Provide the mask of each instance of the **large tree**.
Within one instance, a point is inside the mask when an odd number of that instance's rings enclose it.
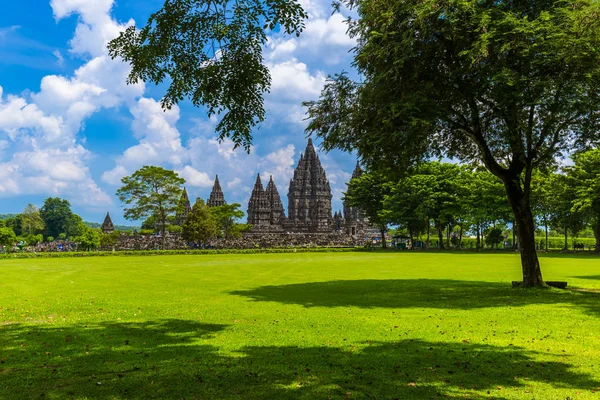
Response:
[[[129,176],[123,177],[120,181],[124,184],[116,193],[120,200],[126,205],[124,215],[126,219],[134,221],[147,218],[154,216],[162,236],[163,246],[164,244],[166,228],[168,223],[169,216],[173,215],[178,209],[180,196],[182,191],[182,185],[186,182],[176,172],[155,166],[144,166]]]
[[[222,114],[216,129],[221,138],[230,136],[236,144],[250,150],[253,126],[265,119],[263,95],[269,91],[271,82],[270,74],[263,58],[262,51],[267,42],[267,31],[272,30],[298,35],[304,27],[305,13],[297,0],[264,1],[256,0],[240,0],[233,2],[226,0],[166,0],[163,7],[151,16],[142,30],[131,25],[108,45],[112,58],[121,57],[133,66],[127,83],[135,83],[142,81],[158,83],[168,81],[168,89],[162,101],[163,107],[169,108],[186,97],[196,106],[205,106],[209,114]]]
[[[307,130],[323,138],[325,149],[356,150],[368,167],[396,171],[430,155],[452,156],[465,161],[478,161],[502,181],[513,213],[520,243],[523,286],[538,286],[544,284],[535,246],[535,225],[530,203],[532,172],[538,166],[550,162],[564,150],[598,141],[598,119],[600,76],[600,6],[597,1],[581,0],[509,1],[450,0],[443,2],[434,0],[382,1],[342,0],[344,4],[356,9],[359,18],[351,23],[349,31],[357,40],[354,63],[364,81],[355,83],[343,74],[333,77],[326,85],[318,102],[306,103],[311,121]]]

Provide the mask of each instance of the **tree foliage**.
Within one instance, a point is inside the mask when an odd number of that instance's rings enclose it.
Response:
[[[209,209],[218,225],[218,229],[221,235],[228,239],[241,237],[241,230],[238,223],[239,219],[243,218],[245,214],[240,208],[242,206],[238,203],[232,203],[219,206],[211,207]]]
[[[45,236],[58,237],[63,234],[67,237],[74,237],[80,235],[83,227],[84,226],[81,217],[73,213],[69,201],[65,199],[55,198],[47,198],[40,210],[40,215],[45,225]]]
[[[566,170],[567,174],[572,180],[575,192],[575,198],[573,206],[573,211],[583,214],[589,219],[596,241],[596,251],[600,251],[600,149],[594,149],[589,151],[580,153],[573,156],[574,165]]]
[[[21,215],[21,224],[23,232],[29,235],[38,233],[43,231],[45,227],[44,222],[42,218],[38,209],[32,204],[28,204],[25,208]]]
[[[164,239],[169,216],[173,215],[178,210],[179,200],[182,191],[181,187],[186,181],[175,172],[155,166],[145,166],[131,174],[121,179],[123,186],[116,192],[121,202],[125,204],[125,208],[124,217],[130,220],[138,220],[154,216]]]
[[[366,173],[356,178],[352,178],[348,184],[348,188],[344,196],[344,200],[348,206],[360,208],[370,222],[378,227],[381,233],[383,248],[386,248],[386,243],[385,234],[389,221],[389,213],[384,212],[384,201],[390,190],[387,180],[382,176],[375,173]]]
[[[225,0],[207,1],[197,0],[167,0],[159,11],[151,15],[146,25],[140,31],[132,25],[109,43],[109,53],[113,58],[120,57],[133,66],[127,83],[150,82],[159,83],[167,81],[169,86],[162,101],[163,107],[169,108],[187,98],[196,106],[206,107],[209,115],[223,114],[216,128],[221,139],[230,136],[236,145],[243,145],[249,152],[252,136],[252,128],[265,118],[263,95],[270,90],[270,74],[262,55],[262,50],[267,42],[267,29],[298,35],[304,27],[305,13],[297,0],[268,1],[244,0],[233,2]]]
[[[218,224],[213,215],[202,199],[197,199],[192,209],[183,225],[183,238],[188,241],[195,241],[200,243],[204,243],[216,237],[218,233]]]
[[[534,168],[551,163],[561,151],[585,146],[598,141],[598,99],[600,80],[600,5],[593,1],[496,2],[492,1],[456,0],[441,2],[433,0],[378,2],[348,0],[341,2],[356,9],[360,18],[350,24],[350,32],[357,40],[354,64],[365,81],[355,83],[344,74],[334,76],[327,82],[319,101],[305,103],[311,121],[307,129],[323,139],[325,148],[356,149],[369,168],[391,172],[405,169],[416,162],[432,155],[454,157],[467,162],[480,162],[503,182],[519,233],[524,285],[543,285],[543,280],[535,250],[534,225],[530,202],[532,173]]]
[[[1,228],[0,229],[0,245],[6,246],[10,246],[14,245],[17,239],[16,240],[16,235],[12,228],[7,227],[3,227]]]
[[[102,234],[100,230],[88,227],[85,227],[82,232],[81,235],[75,238],[79,250],[89,251],[93,251],[97,250],[100,245],[101,241],[101,236]]]

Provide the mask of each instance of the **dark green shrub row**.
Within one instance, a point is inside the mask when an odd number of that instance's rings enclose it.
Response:
[[[342,248],[332,247],[315,247],[311,248],[281,248],[259,249],[224,249],[202,250],[142,250],[120,251],[70,252],[40,252],[36,253],[20,252],[0,254],[0,259],[25,258],[62,258],[85,257],[114,256],[147,256],[170,255],[199,255],[222,254],[259,254],[282,253],[300,253],[323,252],[346,252],[365,251],[365,249],[360,247],[346,247]]]

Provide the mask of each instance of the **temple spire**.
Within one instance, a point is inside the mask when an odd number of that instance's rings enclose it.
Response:
[[[113,232],[114,230],[114,226],[108,211],[107,213],[103,223],[101,227],[101,229],[104,234],[108,234]]]
[[[211,207],[220,206],[227,204],[225,200],[223,192],[221,188],[218,175],[216,175],[215,181],[211,192],[208,200],[207,201],[207,206]]]
[[[270,226],[270,219],[271,209],[270,204],[260,178],[260,174],[258,174],[255,183],[248,205],[247,213],[248,217],[248,224],[252,224],[252,231],[258,231],[268,229]]]
[[[182,194],[179,201],[179,208],[176,214],[176,221],[177,225],[182,226],[191,210],[191,206],[187,192],[186,188],[184,187]]]

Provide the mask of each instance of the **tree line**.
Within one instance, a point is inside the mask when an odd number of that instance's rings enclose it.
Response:
[[[125,206],[125,218],[134,221],[143,220],[141,234],[161,233],[163,241],[167,232],[181,234],[185,241],[203,243],[215,238],[222,237],[230,239],[241,237],[242,233],[252,226],[238,222],[245,215],[238,202],[215,207],[208,207],[202,199],[197,199],[185,219],[177,222],[177,217],[185,212],[185,206],[181,198],[185,180],[174,171],[154,166],[144,166],[131,175],[122,178],[123,185],[116,193]],[[0,246],[12,246],[19,242],[34,246],[44,241],[51,242],[58,240],[75,242],[81,250],[94,250],[114,244],[120,235],[128,235],[134,232],[118,230],[109,234],[104,234],[100,229],[87,226],[79,215],[72,212],[69,200],[58,198],[47,198],[39,210],[32,204],[27,205],[22,213],[0,221]]]
[[[485,244],[494,248],[503,241],[508,225],[512,226],[512,245],[516,246],[518,240],[514,217],[501,180],[482,167],[432,161],[409,168],[401,178],[395,180],[376,172],[368,172],[350,181],[344,200],[351,206],[361,208],[372,222],[384,230],[390,225],[396,226],[414,242],[419,238],[425,237],[425,242],[428,246],[434,236],[437,246],[443,249],[449,246],[461,247],[464,235],[468,233],[476,236],[476,248],[482,248]],[[591,230],[595,239],[595,251],[600,251],[600,149],[595,149],[573,155],[573,165],[543,170],[535,170],[532,175],[531,203],[536,226],[542,228],[545,238],[537,247],[548,250],[549,230],[561,231],[564,236],[564,249],[569,249],[569,236],[575,238],[585,230]]]

